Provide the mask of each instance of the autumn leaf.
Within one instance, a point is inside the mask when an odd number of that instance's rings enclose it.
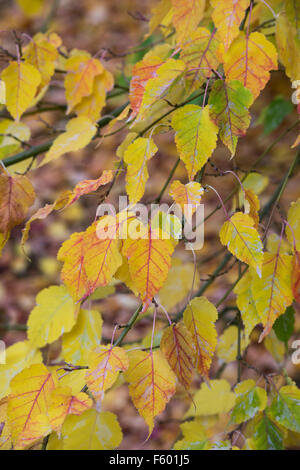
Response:
[[[53,342],[57,339],[64,333],[70,331],[76,323],[77,308],[66,287],[62,285],[60,286],[52,286],[39,292],[36,299],[36,306],[30,313],[27,324],[28,328],[28,338],[33,347],[39,348]]]
[[[191,182],[184,185],[180,181],[176,180],[171,183],[169,194],[174,200],[177,205],[179,205],[184,214],[185,206],[188,206],[188,213],[191,217],[197,209],[197,208],[200,203],[202,195],[204,190],[200,183],[196,182]]]
[[[192,32],[196,29],[199,23],[203,17],[205,6],[205,0],[172,0],[173,12],[173,17],[172,21],[175,27],[176,31],[176,37],[177,43],[182,43],[186,41],[189,37]]]
[[[36,68],[40,72],[41,78],[40,88],[42,88],[48,84],[55,71],[55,63],[58,57],[58,53],[57,49],[45,34],[39,33],[33,37],[28,45],[24,50],[24,56],[26,64],[30,64]]]
[[[250,115],[248,110],[253,102],[253,98],[251,92],[246,88],[237,80],[226,82],[222,80],[218,80],[214,82],[209,98],[210,113],[211,118],[219,128],[219,134],[222,141],[229,149],[233,157],[235,153],[238,137],[244,135],[250,123]]]
[[[239,424],[252,418],[260,411],[262,411],[266,408],[267,402],[267,396],[266,391],[262,388],[257,386],[254,380],[251,379],[240,382],[236,387],[234,391],[236,395],[236,402],[231,414],[231,422]]]
[[[11,450],[12,446],[10,429],[9,428],[7,420],[7,398],[3,398],[5,399],[0,400],[0,450]]]
[[[245,334],[248,338],[256,325],[262,322],[262,320],[257,310],[256,309],[251,287],[253,277],[251,272],[246,272],[244,276],[242,277],[234,288],[234,292],[237,296],[236,302],[242,316],[242,319],[245,326]]]
[[[57,386],[58,381],[56,376],[48,371],[48,369],[42,364],[34,364],[21,372],[12,379],[11,384],[11,395],[9,396],[7,412],[9,426],[11,430],[13,444],[15,449],[23,449],[30,446],[37,440],[50,432],[49,420],[47,415],[49,407],[51,394],[52,390]]]
[[[114,384],[118,377],[120,371],[125,371],[129,368],[129,363],[127,355],[124,349],[118,347],[99,345],[89,353],[88,364],[89,369],[86,373],[85,378],[89,389],[99,404],[101,404],[104,396],[104,392],[110,388]]]
[[[127,258],[131,277],[141,297],[145,310],[147,309],[153,298],[162,286],[166,280],[171,263],[171,256],[175,247],[169,239],[159,239],[159,230],[153,230],[150,223],[147,228],[148,236],[144,238],[131,239],[129,238],[124,241],[123,249],[123,253]]]
[[[135,204],[143,197],[147,180],[149,176],[147,168],[147,161],[153,157],[158,150],[153,140],[145,138],[139,137],[130,144],[124,154],[124,160],[127,166],[126,177],[126,189],[129,199],[130,204]]]
[[[219,380],[211,380],[209,385],[203,382],[200,388],[193,397],[193,402],[184,417],[187,418],[191,416],[209,416],[224,413],[226,413],[231,410],[235,403],[235,396],[231,389],[230,384],[224,379]]]
[[[264,88],[270,77],[270,70],[277,70],[277,54],[276,49],[272,43],[261,33],[257,32],[253,32],[247,37],[243,32],[238,36],[231,45],[224,57],[224,68],[226,81],[233,80],[238,80],[247,88],[251,91],[254,99],[259,95],[260,91]]]
[[[142,100],[137,117],[135,122],[139,122],[145,120],[149,113],[154,111],[152,107],[160,100],[166,98],[171,89],[175,84],[176,80],[182,75],[185,69],[185,64],[180,60],[176,60],[172,58],[169,58],[159,67],[154,71],[155,75],[147,80],[144,91]]]
[[[34,189],[30,181],[26,176],[20,175],[16,175],[15,177],[5,174],[0,174],[0,231],[5,237],[13,227],[23,222],[27,214],[29,208],[33,203],[35,199],[35,194]]]
[[[50,149],[46,154],[42,162],[43,165],[47,163],[51,162],[67,152],[71,152],[79,150],[87,146],[95,135],[97,129],[90,119],[84,116],[79,116],[79,117],[71,119],[68,123],[66,127],[66,131],[57,137],[54,141]]]
[[[277,249],[277,253],[271,253],[265,252],[263,260],[261,278],[254,274],[253,281],[251,285],[252,295],[255,303],[255,307],[263,323],[264,329],[258,341],[262,341],[265,336],[269,334],[274,322],[280,315],[284,313],[286,309],[293,302],[293,296],[291,284],[292,266],[292,256],[280,253]]]
[[[196,174],[203,166],[211,155],[216,146],[218,129],[211,119],[209,113],[209,105],[202,108],[193,104],[187,104],[173,113],[172,126],[175,131],[175,141],[178,152],[187,169],[189,178],[193,179]]]
[[[286,75],[292,80],[299,80],[300,76],[300,42],[299,25],[297,31],[296,27],[289,20],[285,12],[281,12],[276,21],[276,41],[278,49],[279,58],[285,68]]]
[[[62,426],[59,439],[54,433],[50,437],[47,449],[52,450],[112,450],[119,446],[122,440],[122,432],[116,416],[112,413],[107,411],[99,413],[94,409],[89,409],[79,416],[73,415],[68,416]]]
[[[65,87],[68,106],[67,114],[69,114],[78,103],[80,103],[83,98],[91,95],[93,91],[93,86],[95,77],[102,74],[104,70],[104,67],[98,59],[92,57],[88,52],[74,49],[64,65],[67,71],[64,83]]]
[[[76,323],[70,332],[64,334],[62,338],[62,356],[67,363],[84,366],[87,365],[89,351],[95,347],[100,343],[102,334],[102,325],[103,321],[100,312],[92,310],[81,309],[78,315]]]
[[[214,23],[217,28],[218,32],[217,33],[221,40],[225,51],[227,50],[234,39],[238,36],[239,32],[239,27],[244,17],[246,8],[249,6],[249,0],[238,0],[240,1],[232,0],[211,0],[211,6],[213,7],[212,18]]]
[[[225,330],[219,338],[217,349],[217,357],[223,361],[227,362],[235,361],[237,357],[238,343],[239,334],[237,326],[232,325],[225,329]],[[249,344],[249,337],[242,332],[240,336],[240,348],[241,354],[243,354],[247,345]]]
[[[165,409],[167,403],[175,393],[176,377],[164,357],[160,351],[152,351],[148,352],[137,350],[128,353],[129,359],[129,367],[125,374],[125,378],[129,384],[129,392],[133,402],[139,413],[145,420],[149,428],[149,436],[151,435],[154,425],[154,418]]]
[[[190,301],[183,314],[183,320],[185,325],[192,335],[194,345],[196,349],[196,368],[198,372],[208,378],[211,363],[217,343],[217,331],[216,333],[215,323],[218,317],[218,313],[215,307],[207,298],[202,296],[203,297],[196,297]]]
[[[255,269],[259,276],[261,276],[261,270],[263,259],[263,246],[258,233],[254,225],[253,219],[248,215],[241,212],[236,212],[233,216],[224,223],[220,231],[220,240],[223,245],[227,247],[230,252],[239,259]]]
[[[281,387],[278,393],[274,397],[273,401],[268,412],[268,416],[272,419],[277,423],[285,428],[298,433],[300,432],[300,415],[299,411],[300,401],[300,392],[299,388],[295,385],[286,385],[288,386]]]
[[[32,103],[38,88],[41,82],[41,76],[38,70],[32,65],[25,63],[12,61],[6,69],[3,70],[1,77],[5,84],[6,90],[6,105],[7,109],[17,122],[28,107],[29,108]]]
[[[188,330],[182,322],[176,324],[173,324],[166,329],[163,334],[160,345],[160,349],[166,358],[171,368],[177,377],[179,381],[184,387],[188,391],[192,381],[193,372],[195,361],[195,349],[193,342],[192,334]]]
[[[0,123],[0,131],[1,135],[0,140],[0,159],[2,159],[13,154],[21,147],[22,143],[28,142],[31,134],[30,129],[27,125],[21,122],[17,122],[9,119],[3,119]],[[12,170],[15,171],[16,166],[12,164]],[[29,162],[26,162],[27,167]]]
[[[213,70],[217,70],[220,62],[217,53],[219,46],[219,41],[215,35],[215,31],[211,32],[206,28],[201,27],[190,34],[190,38],[182,44],[182,49],[180,53],[180,59],[186,64],[188,72],[187,73],[186,78],[188,82],[190,91],[199,88],[206,80],[212,76]]]
[[[52,390],[50,399],[49,410],[49,418],[50,424],[53,430],[57,432],[61,430],[63,423],[68,415],[74,415],[79,416],[87,410],[93,406],[93,402],[91,398],[89,398],[87,394],[82,392],[78,393],[76,396],[72,395],[71,387],[64,386],[66,387],[58,387]]]
[[[300,251],[300,221],[299,223],[300,217],[300,198],[299,198],[294,202],[292,202],[288,211],[288,223],[286,226],[286,234],[289,241],[292,246],[296,246],[297,251]]]
[[[292,281],[292,289],[295,301],[299,303],[300,303],[300,253],[296,252],[293,258],[293,262]]]

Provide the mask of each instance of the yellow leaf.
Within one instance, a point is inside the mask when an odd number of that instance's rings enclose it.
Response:
[[[5,105],[6,101],[6,91],[5,82],[2,80],[0,80],[0,104],[1,104]]]
[[[264,345],[268,351],[269,351],[273,358],[276,362],[281,363],[284,359],[286,351],[284,342],[280,341],[277,337],[275,331],[272,329],[268,335],[264,339]]]
[[[4,174],[0,174],[0,231],[6,236],[11,229],[22,222],[26,216],[29,208],[33,203],[35,199],[35,194],[34,189],[30,181],[26,176],[18,175],[14,177]]]
[[[174,324],[165,329],[160,343],[160,348],[167,360],[171,368],[177,377],[179,381],[184,387],[187,390],[189,390],[192,380],[195,361],[195,347],[193,344],[193,339],[192,335],[182,322]]]
[[[188,205],[189,214],[193,215],[201,201],[202,193],[203,195],[204,190],[200,183],[196,182],[191,182],[185,185],[180,182],[180,181],[176,180],[171,184],[169,194],[174,200],[176,204],[180,206],[183,213],[185,209],[185,205]]]
[[[146,230],[147,233],[145,238],[138,238],[134,240],[129,238],[124,241],[123,250],[123,254],[127,257],[128,261],[130,274],[134,284],[138,291],[144,304],[144,310],[146,310],[155,296],[166,280],[171,263],[171,256],[174,250],[174,246],[170,240],[166,239],[159,239],[159,231],[151,229],[151,223]]]
[[[74,415],[79,416],[87,410],[93,406],[93,402],[91,398],[89,398],[87,394],[82,392],[78,393],[76,396],[72,395],[72,391],[71,387],[64,386],[66,387],[58,387],[52,391],[50,400],[49,409],[49,419],[51,426],[54,431],[60,431],[64,421],[68,415]]]
[[[184,72],[185,68],[184,62],[170,58],[170,59],[165,60],[163,64],[155,70],[155,75],[147,80],[145,86],[142,100],[137,117],[135,122],[144,121],[150,112],[151,112],[152,117],[155,109],[155,105],[159,102],[158,101],[167,97],[168,93],[180,75]]]
[[[160,302],[168,311],[173,310],[176,305],[182,302],[191,291],[194,274],[194,263],[184,263],[178,258],[172,258],[172,265],[169,271],[167,279],[163,286],[159,291],[158,295]],[[199,289],[200,283],[199,273],[196,269],[194,285],[194,290]]]
[[[216,146],[218,129],[216,125],[211,121],[209,114],[209,105],[203,108],[193,104],[187,104],[173,113],[172,126],[176,132],[175,137],[175,141],[178,152],[187,169],[189,179],[193,179],[196,174],[203,166],[211,155]]]
[[[41,78],[40,88],[42,88],[48,84],[50,80],[54,73],[56,59],[57,61],[58,53],[57,48],[55,47],[46,35],[42,33],[38,33],[33,37],[28,45],[24,50],[24,58],[26,64],[30,64],[36,68],[40,72]]]
[[[0,400],[0,450],[10,450],[12,446],[10,429],[8,425],[7,418],[7,398],[3,398],[5,399]]]
[[[286,75],[293,80],[300,80],[300,40],[297,36],[297,30],[293,24],[289,22],[288,18],[283,11],[277,18],[276,25],[276,41],[279,53],[279,58],[285,68]]]
[[[224,223],[220,231],[220,240],[223,245],[227,247],[230,252],[239,259],[255,269],[259,276],[261,276],[261,270],[263,258],[263,246],[258,233],[254,225],[253,219],[248,215],[241,212],[236,212],[233,216]]]
[[[127,354],[122,348],[118,347],[99,345],[89,353],[88,363],[89,369],[86,373],[86,384],[100,406],[104,396],[104,392],[110,388],[114,384],[118,377],[120,371],[124,371],[128,369],[129,365]]]
[[[185,415],[185,418],[192,416],[208,416],[217,414],[226,413],[235,405],[235,396],[231,389],[230,384],[226,380],[222,379],[220,380],[211,380],[209,386],[205,383],[202,383],[201,387],[193,397],[193,403]]]
[[[196,350],[196,368],[198,372],[208,378],[211,363],[217,343],[217,334],[215,324],[218,317],[218,313],[215,307],[207,298],[202,296],[203,297],[197,297],[191,300],[188,305],[183,314],[183,319],[187,329],[191,332]]]
[[[62,356],[66,362],[76,365],[86,366],[90,350],[100,343],[102,334],[102,325],[103,321],[100,312],[93,310],[87,310],[81,309],[78,315],[77,321],[75,325],[69,333],[65,333],[62,338]]]
[[[260,204],[258,196],[250,189],[245,189],[244,194],[244,201],[245,213],[248,214],[253,219],[255,228],[258,228],[259,220],[259,214]]]
[[[127,166],[126,177],[126,189],[129,199],[130,204],[135,204],[143,197],[147,180],[149,176],[147,168],[147,161],[151,159],[154,156],[158,149],[153,140],[140,137],[136,139],[129,145],[124,154],[124,160]]]
[[[60,439],[57,438],[55,434],[51,434],[47,449],[52,450],[112,450],[119,446],[122,440],[122,432],[116,416],[112,413],[108,412],[104,412],[98,413],[94,408],[86,411],[80,416],[72,415],[68,416],[61,429]]]
[[[89,96],[83,98],[78,104],[74,106],[74,112],[79,116],[86,116],[93,122],[97,121],[100,118],[101,112],[106,103],[106,93],[112,89],[114,85],[114,80],[112,75],[108,70],[104,70],[102,74],[95,77],[92,92]]]
[[[122,265],[120,266],[115,274],[115,278],[119,280],[125,284],[134,294],[134,295],[138,296],[138,291],[135,286],[132,279],[130,274],[128,262],[126,257],[124,255],[122,258]]]
[[[173,23],[176,29],[176,37],[177,43],[181,43],[186,42],[190,35],[197,27],[199,23],[203,17],[205,6],[205,0],[172,0],[173,12]]]
[[[189,72],[186,78],[190,84],[190,91],[198,88],[213,74],[212,70],[217,70],[220,62],[217,53],[219,46],[219,42],[214,33],[212,33],[206,28],[201,27],[190,34],[189,40],[182,44],[182,49],[180,53],[180,57],[187,66]]]
[[[145,420],[149,428],[149,436],[151,435],[154,425],[154,418],[165,409],[167,403],[175,393],[176,387],[176,377],[164,357],[160,351],[154,351],[146,352],[138,350],[128,352],[129,360],[129,368],[125,373],[125,378],[129,383],[129,392],[133,402],[139,413]]]
[[[68,123],[66,127],[66,131],[56,138],[53,143],[50,149],[46,154],[42,162],[43,165],[54,160],[55,159],[68,152],[71,152],[79,150],[87,146],[90,142],[96,133],[97,129],[90,119],[84,116],[79,116],[79,117],[71,119]]]
[[[2,159],[6,157],[15,153],[21,146],[21,142],[28,142],[30,138],[30,130],[28,126],[23,123],[13,121],[9,119],[3,119],[0,124],[0,134],[4,134],[0,138],[0,158]],[[15,165],[10,166],[13,172],[15,168]],[[26,162],[27,167],[29,162]]]
[[[40,13],[44,4],[44,0],[16,0],[19,5],[23,10],[25,14],[31,17],[31,16],[35,16]]]
[[[32,65],[21,62],[20,63],[12,61],[6,69],[3,70],[1,77],[5,84],[6,92],[6,106],[10,114],[18,121],[24,112],[32,103],[39,85],[41,82],[41,76],[38,70]]]
[[[51,343],[58,339],[62,334],[71,330],[76,322],[76,310],[77,308],[66,287],[62,285],[60,286],[52,286],[39,292],[36,299],[36,306],[31,312],[27,322],[28,328],[28,338],[32,346],[39,348]]]
[[[102,74],[104,71],[104,67],[98,59],[92,57],[88,52],[75,49],[71,52],[71,56],[65,63],[65,67],[67,71],[67,74],[64,81],[68,106],[67,114],[71,112],[76,105],[85,97],[92,95],[95,77]]]
[[[246,8],[249,6],[249,0],[211,0],[210,3],[213,8],[212,17],[214,23],[217,28],[217,33],[221,40],[223,45],[226,52],[233,40],[238,36],[239,32],[239,27],[244,17]]]
[[[57,385],[58,380],[55,374],[51,374],[43,364],[34,364],[21,372],[11,380],[11,395],[9,396],[7,412],[8,422],[11,429],[13,445],[15,449],[23,449],[33,444],[36,440],[49,433],[50,429],[47,415],[49,407],[51,392]]]
[[[10,393],[10,382],[14,376],[30,365],[42,362],[42,356],[40,352],[33,348],[29,341],[21,341],[9,346],[6,350],[6,364],[0,364],[0,384],[1,382],[0,399],[1,399]]]
[[[156,29],[158,27],[161,25],[167,26],[171,23],[173,11],[172,8],[172,0],[162,0],[157,4],[151,8],[151,18],[149,24],[149,34],[152,34]],[[171,11],[171,16],[170,14]]]
[[[237,357],[238,345],[238,328],[233,325],[227,328],[220,337],[217,349],[217,354],[218,358],[228,363],[228,362],[235,361]],[[242,354],[249,343],[248,335],[241,334],[241,342],[240,349]]]
[[[286,234],[288,239],[292,246],[296,245],[296,249],[300,252],[300,198],[298,198],[297,201],[291,203],[288,213],[288,221],[289,225],[286,226]]]
[[[260,91],[264,88],[270,77],[270,70],[277,70],[277,53],[274,45],[261,33],[255,32],[250,34],[248,38],[243,32],[234,40],[224,57],[224,68],[226,80],[238,80],[247,88],[252,92],[254,99],[259,95]]]
[[[246,337],[249,337],[253,329],[257,324],[261,323],[262,319],[256,309],[253,297],[251,288],[252,280],[252,272],[247,272],[240,280],[234,288],[234,292],[237,296],[236,302],[239,309],[241,313],[243,322],[245,326],[245,333]]]
[[[264,256],[262,268],[262,275],[260,279],[254,272],[251,288],[256,309],[262,321],[264,328],[259,340],[260,342],[270,332],[274,322],[280,315],[284,313],[286,309],[293,302],[292,281],[292,256],[281,253],[277,251],[275,254],[266,252]]]

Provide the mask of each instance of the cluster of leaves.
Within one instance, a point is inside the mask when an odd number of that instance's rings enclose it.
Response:
[[[260,210],[259,194],[264,183],[260,175],[251,173],[238,184],[240,209],[229,215],[222,201],[226,219],[220,230],[220,242],[228,249],[223,268],[232,256],[244,267],[234,288],[237,308],[244,327],[243,338],[240,324],[226,329],[218,341],[217,327],[218,309],[203,294],[213,277],[192,296],[199,280],[191,267],[171,259],[178,241],[176,228],[183,223],[178,218],[160,213],[146,223],[139,218],[133,207],[143,198],[148,176],[147,163],[159,151],[153,136],[168,131],[173,131],[179,159],[185,164],[188,184],[176,180],[171,183],[169,194],[180,208],[189,203],[193,212],[204,196],[204,189],[216,191],[212,186],[204,188],[201,184],[206,165],[216,148],[218,136],[234,158],[239,137],[245,135],[250,123],[249,109],[269,80],[271,71],[278,69],[278,57],[292,83],[300,79],[300,53],[299,4],[288,0],[271,2],[270,8],[247,0],[162,0],[154,7],[149,25],[150,34],[160,28],[162,39],[133,67],[128,106],[118,111],[115,120],[101,118],[107,95],[114,86],[114,78],[99,58],[81,50],[67,51],[56,33],[37,33],[11,60],[1,75],[2,100],[11,116],[0,123],[3,136],[0,143],[3,170],[0,176],[0,248],[4,247],[12,229],[24,221],[35,199],[35,192],[27,175],[11,174],[7,168],[33,156],[30,170],[52,162],[66,153],[84,149],[98,134],[99,129],[110,121],[110,128],[123,120],[129,131],[117,152],[119,163],[117,171],[106,170],[98,179],[82,181],[30,216],[23,231],[22,247],[28,238],[31,224],[38,219],[44,219],[54,210],[63,210],[81,197],[103,186],[108,195],[123,166],[126,170],[126,189],[130,207],[114,216],[108,215],[96,220],[82,232],[74,233],[62,245],[57,256],[62,263],[61,284],[40,291],[27,323],[27,340],[7,348],[7,365],[1,366],[0,449],[26,449],[42,442],[49,449],[113,449],[121,443],[122,433],[116,415],[100,409],[105,392],[118,383],[120,372],[128,385],[132,401],[152,433],[155,417],[162,412],[179,387],[189,395],[194,374],[199,374],[204,380],[181,424],[182,438],[175,445],[175,449],[202,449],[235,448],[234,435],[246,421],[244,447],[251,449],[282,449],[294,435],[300,436],[300,391],[290,379],[278,390],[269,376],[264,378],[265,389],[250,380],[239,382],[233,392],[225,379],[209,380],[209,371],[215,353],[226,363],[235,360],[236,351],[243,352],[255,327],[263,325],[259,341],[272,338],[274,324],[278,318],[288,317],[277,328],[279,337],[291,315],[287,308],[300,299],[300,199],[292,203],[278,239],[261,235],[259,223],[273,204],[278,202],[297,161],[297,156],[270,204]],[[55,73],[64,76],[67,128],[54,140],[17,154],[20,144],[30,138],[29,128],[20,120],[27,110],[41,102]],[[99,312],[84,307],[83,303],[101,288],[108,288],[117,280],[124,283],[142,302],[117,339],[101,345],[102,320]],[[149,345],[121,346],[126,335],[140,316],[153,311],[153,330]],[[41,349],[61,338],[59,364],[44,365]],[[205,427],[207,420],[231,415],[223,430],[224,440],[211,436]],[[155,318],[158,310],[165,312],[170,325],[155,339]],[[185,309],[172,321],[166,312],[190,293]],[[261,31],[265,22],[275,29],[275,38],[268,39]],[[168,289],[180,282],[176,299],[170,299]],[[139,232],[139,236],[132,237],[130,227]],[[34,158],[46,150],[43,159]]]

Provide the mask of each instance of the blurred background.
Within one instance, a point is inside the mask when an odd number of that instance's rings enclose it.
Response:
[[[0,0],[0,70],[8,65],[8,56],[2,49],[15,53],[15,38],[26,42],[21,32],[31,36],[49,28],[59,34],[67,51],[76,48],[86,50],[92,54],[99,53],[105,65],[126,89],[129,85],[132,65],[142,58],[148,46],[161,36],[146,37],[151,8],[158,3],[154,0],[51,0]],[[46,220],[33,222],[26,248],[30,260],[25,257],[20,248],[21,227],[16,227],[0,259],[0,334],[8,346],[27,337],[24,326],[39,291],[47,286],[60,283],[60,264],[56,259],[58,249],[71,233],[84,230],[94,219],[101,194],[92,193],[64,211],[51,214]],[[240,139],[235,159],[231,161],[229,152],[220,142],[212,160],[222,170],[235,169],[240,177],[277,137],[298,120],[296,108],[291,102],[291,83],[280,68],[272,73],[271,80],[251,109],[252,122],[246,137]],[[61,191],[73,188],[78,181],[99,177],[104,169],[114,168],[117,160],[116,150],[126,135],[126,130],[106,139],[97,139],[82,151],[65,155],[52,164],[30,171],[29,176],[38,195],[31,213],[45,204],[53,202]],[[119,383],[106,397],[104,407],[118,415],[124,434],[123,449],[169,449],[178,435],[180,421],[190,403],[190,398],[180,391],[159,419],[151,440],[143,444],[147,434],[146,426],[129,399],[127,387]],[[297,137],[297,127],[287,133],[265,157],[257,169],[258,173],[265,176],[260,196],[261,206],[265,204],[293,160],[295,153],[290,147]],[[93,300],[95,308],[101,311],[104,320],[103,337],[110,338],[115,323],[125,324],[139,303],[138,299],[121,284],[117,284],[105,293],[106,297]],[[257,344],[258,332],[253,335],[252,342],[247,351],[247,361],[264,373],[276,372],[282,360],[292,378],[300,383],[300,366],[293,366],[283,344],[271,337],[268,344]],[[224,214],[219,210],[205,223],[205,245],[197,255],[197,286],[208,278],[225,254],[219,241],[218,231],[224,221]],[[156,198],[177,158],[172,132],[155,137],[160,152],[149,163],[150,178],[146,188],[145,202]],[[51,138],[51,128],[64,129],[65,115],[58,110],[26,117],[22,120],[30,126],[32,135],[29,145],[35,145]],[[236,279],[239,271],[236,264],[230,271],[219,277],[205,295],[216,304]],[[281,211],[286,214],[290,203],[300,196],[299,167],[288,185],[280,204]],[[49,104],[66,104],[62,79],[56,74],[43,101]],[[236,183],[232,174],[223,177],[205,176],[204,182],[213,185],[225,199]],[[137,342],[149,334],[153,320],[148,314],[127,337],[128,342]],[[234,385],[236,379],[236,363],[230,360],[220,373],[220,359],[215,359],[212,368],[212,377],[217,371]],[[108,114],[129,99],[125,89],[122,94],[109,99],[103,114]],[[120,194],[125,194],[124,176],[120,176],[109,197],[109,202],[116,203]],[[176,258],[192,266],[192,253],[180,247],[176,250]],[[218,202],[212,192],[203,198],[206,214],[212,211]],[[276,211],[269,233],[280,234],[281,219]],[[164,294],[166,299],[174,296],[182,281],[174,276],[173,289]],[[218,327],[222,331],[232,320],[235,313],[229,311]],[[174,176],[185,183],[188,177],[181,163]],[[57,357],[58,343],[45,352],[49,361]],[[299,309],[296,305],[295,338],[300,335],[300,322]],[[222,418],[211,424],[213,434],[223,427]],[[185,305],[183,301],[169,307],[170,312],[178,312]],[[257,377],[257,373],[245,368],[242,377]],[[235,295],[231,294],[222,308],[235,304]],[[29,163],[25,162],[13,171],[24,171]],[[199,388],[200,378],[195,378],[193,386],[195,390]],[[171,201],[166,192],[163,201]],[[158,330],[163,324],[163,319],[157,323]],[[227,205],[228,209],[233,208],[231,200]],[[214,174],[213,168],[209,168],[207,173]]]

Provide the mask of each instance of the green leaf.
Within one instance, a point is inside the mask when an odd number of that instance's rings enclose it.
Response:
[[[278,318],[275,322],[273,326],[273,328],[275,332],[278,339],[286,344],[290,338],[294,330],[295,317],[295,313],[294,308],[291,306],[286,309],[285,313]]]
[[[281,388],[278,393],[275,397],[268,412],[268,416],[276,422],[281,425],[290,430],[295,432],[300,433],[300,390],[294,385],[289,385]]]
[[[275,424],[265,413],[259,413],[249,424],[251,428],[251,442],[254,450],[283,450],[283,434]]]
[[[210,111],[211,118],[220,129],[220,137],[223,143],[228,147],[233,157],[235,153],[238,137],[244,135],[250,123],[250,115],[248,111],[253,102],[252,92],[243,86],[241,82],[237,80],[226,82],[222,80],[217,80],[214,84],[211,91],[209,99]]]
[[[276,129],[283,121],[285,117],[293,111],[293,106],[291,102],[286,100],[281,96],[276,96],[273,100],[268,106],[264,108],[258,120],[258,124],[263,124],[264,127],[263,134],[267,135]]]
[[[267,395],[264,389],[257,387],[254,380],[249,379],[238,384],[235,389],[235,392],[237,396],[235,405],[232,411],[231,418],[231,422],[239,424],[252,418],[260,411],[264,410],[267,404]]]

